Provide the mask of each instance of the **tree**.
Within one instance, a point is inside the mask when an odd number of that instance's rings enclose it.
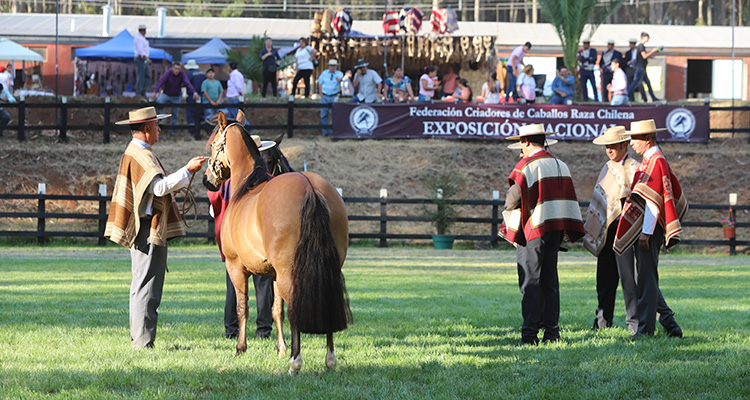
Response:
[[[546,17],[555,28],[561,42],[565,64],[572,75],[577,78],[578,72],[577,52],[579,48],[579,43],[587,26],[589,32],[585,38],[591,37],[600,24],[604,22],[624,0],[598,1],[600,0],[538,0]],[[576,84],[575,100],[581,99],[580,86]]]
[[[239,71],[241,72],[246,79],[250,79],[254,82],[262,82],[262,62],[259,57],[260,52],[264,46],[266,32],[261,36],[254,35],[251,39],[246,50],[239,50],[233,49],[228,52],[227,57],[227,62],[237,62]]]

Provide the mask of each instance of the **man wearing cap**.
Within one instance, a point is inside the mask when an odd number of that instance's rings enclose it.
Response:
[[[510,186],[506,196],[505,239],[517,245],[517,258],[520,290],[522,294],[522,344],[538,344],[538,330],[544,329],[543,343],[559,340],[559,284],[557,270],[557,256],[564,234],[573,242],[584,236],[584,228],[581,219],[581,214],[571,176],[567,165],[553,156],[547,149],[545,144],[546,136],[554,133],[546,133],[542,124],[531,124],[519,128],[519,135],[506,138],[519,141],[523,156],[507,179]]]
[[[374,71],[367,68],[369,64],[363,59],[359,59],[357,65],[354,67],[356,71],[352,84],[358,91],[356,95],[351,99],[350,103],[372,103],[381,98],[382,86],[383,79]]]
[[[138,34],[135,35],[134,40],[134,49],[135,47],[134,59],[136,66],[136,82],[135,89],[136,95],[144,96],[147,89],[151,83],[151,68],[150,70],[151,61],[149,57],[149,43],[145,36],[146,34],[146,25],[142,24],[138,26]]]
[[[638,293],[635,278],[635,269],[633,247],[628,248],[622,255],[616,254],[613,249],[615,235],[622,210],[622,206],[630,193],[630,186],[639,163],[628,156],[628,142],[630,138],[623,126],[616,126],[606,130],[604,134],[594,139],[593,144],[605,147],[605,151],[609,159],[602,169],[596,183],[584,225],[586,233],[583,239],[583,246],[597,257],[596,287],[598,302],[593,328],[601,329],[613,326],[613,318],[618,281],[622,281],[622,288],[626,311],[626,321],[628,329],[631,333],[636,333],[638,325],[637,308]]]
[[[614,72],[611,64],[614,59],[619,61],[622,57],[622,54],[614,48],[615,42],[610,39],[607,43],[607,50],[602,53],[599,64],[601,76],[602,98],[602,102],[610,101],[608,85],[612,82]]]
[[[594,66],[596,65],[597,55],[597,51],[590,47],[590,39],[585,39],[583,42],[583,48],[578,53],[578,60],[580,79],[580,83],[582,91],[583,101],[589,101],[588,94],[587,82],[591,83],[594,101],[598,101],[597,97],[597,89],[594,72]]]
[[[338,61],[332,58],[328,63],[328,69],[320,74],[318,81],[319,82],[322,96],[321,100],[321,104],[331,104],[337,102],[344,74],[338,70]],[[329,116],[331,111],[331,107],[324,107],[320,109],[321,120],[321,124],[328,125],[329,121]],[[328,128],[323,128],[322,136],[328,136],[332,134],[332,129]]]
[[[201,70],[194,59],[189,59],[185,65],[186,73],[188,80],[196,91],[200,90],[202,88],[202,84],[207,78],[206,73]],[[193,126],[191,129],[191,136],[196,140],[200,140],[200,129],[195,127],[196,118],[202,119],[197,107],[194,106],[186,108],[186,120],[187,124]],[[193,97],[187,97],[187,104],[196,104],[196,99]],[[200,92],[198,98],[200,100]]]
[[[614,251],[621,256],[634,246],[636,261],[638,296],[637,306],[638,328],[634,338],[654,335],[657,313],[659,321],[665,328],[669,337],[682,337],[682,330],[675,320],[673,311],[667,306],[659,289],[658,274],[658,255],[662,243],[668,249],[680,242],[681,222],[689,206],[677,179],[656,142],[656,133],[666,129],[657,129],[653,120],[631,122],[631,147],[644,158],[634,175],[629,198],[625,203],[617,229],[614,244]]]
[[[188,79],[187,74],[182,70],[180,62],[175,61],[170,69],[164,72],[157,85],[151,99],[156,99],[156,104],[164,104],[168,103],[175,104],[180,104],[182,97],[182,86],[186,88],[189,96],[192,96],[194,100],[198,100],[200,97]],[[173,108],[174,117],[171,120],[170,125],[176,125],[179,117],[179,108]],[[163,108],[159,108],[159,113],[163,113]],[[174,130],[170,130],[170,135],[174,134]]]
[[[121,158],[104,236],[111,240],[130,249],[132,278],[130,290],[130,324],[131,346],[135,348],[153,347],[156,334],[158,310],[161,299],[167,260],[167,239],[185,235],[176,204],[171,193],[189,185],[190,175],[199,171],[206,160],[202,157],[194,157],[182,168],[173,174],[167,175],[160,161],[150,148],[159,140],[160,128],[157,121],[170,116],[157,114],[154,107],[147,107],[129,112],[129,119],[117,122],[118,125],[129,125],[132,133],[132,139]]]

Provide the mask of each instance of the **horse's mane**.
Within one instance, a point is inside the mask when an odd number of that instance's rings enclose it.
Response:
[[[235,125],[240,131],[241,136],[246,147],[253,159],[254,165],[253,171],[240,182],[240,187],[236,196],[233,197],[231,201],[237,201],[252,190],[262,183],[269,181],[272,177],[269,173],[268,166],[258,150],[255,143],[250,136],[244,127],[240,125]]]

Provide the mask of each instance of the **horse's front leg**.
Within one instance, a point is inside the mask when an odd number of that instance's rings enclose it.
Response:
[[[331,371],[335,371],[337,363],[336,355],[335,354],[334,349],[333,332],[329,332],[327,335],[327,351],[325,359],[325,363],[327,370]]]
[[[238,319],[238,339],[236,347],[236,354],[237,356],[245,352],[247,348],[246,335],[246,327],[248,315],[248,276],[242,264],[237,260],[231,260],[227,259],[226,263],[228,272],[235,289],[236,299],[236,307]]]
[[[289,375],[295,375],[301,370],[302,364],[302,358],[300,352],[300,333],[298,328],[292,324],[290,328],[291,330],[292,352],[289,363],[290,364]]]
[[[283,334],[283,326],[284,314],[283,301],[275,278],[273,284],[274,299],[272,309],[272,315],[276,326],[277,334],[277,352],[280,358],[284,356],[287,350]]]

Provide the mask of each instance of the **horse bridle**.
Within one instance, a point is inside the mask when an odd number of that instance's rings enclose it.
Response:
[[[235,125],[240,126],[236,123],[233,123],[226,126],[220,133],[221,136],[219,141],[214,140],[211,145],[216,151],[215,155],[207,160],[207,172],[212,174],[217,181],[225,181],[230,178],[225,171],[231,171],[231,165],[228,158],[226,150],[226,135],[228,128]],[[223,154],[223,164],[227,167],[222,169],[222,162],[219,158],[220,153]]]

